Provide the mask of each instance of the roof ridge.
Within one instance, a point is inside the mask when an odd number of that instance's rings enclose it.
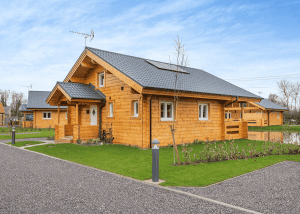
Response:
[[[169,63],[155,60],[151,59],[150,59],[139,57],[134,56],[120,53],[109,51],[95,48],[86,46],[86,48],[89,48],[97,50],[106,52],[110,53],[117,54],[130,57],[136,58],[144,60],[148,60],[156,62],[163,63],[171,65],[173,65],[178,66],[175,64]],[[208,72],[202,69],[190,67],[188,66],[183,66],[181,67],[194,69],[196,70],[200,70],[208,73]]]

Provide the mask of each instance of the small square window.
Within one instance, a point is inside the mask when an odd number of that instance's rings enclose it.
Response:
[[[103,87],[104,85],[104,73],[100,73],[99,76],[99,87]]]
[[[51,119],[51,112],[43,112],[43,119]]]
[[[199,104],[199,120],[208,120],[208,105],[206,104]]]
[[[246,103],[240,103],[240,107],[246,107]]]
[[[231,119],[231,112],[227,113],[229,112],[225,112],[225,119]]]
[[[161,102],[161,121],[172,121],[174,116],[173,109],[173,103],[171,102]]]

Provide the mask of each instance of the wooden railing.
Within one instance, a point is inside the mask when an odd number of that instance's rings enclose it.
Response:
[[[236,139],[247,138],[248,136],[248,125],[246,121],[227,121],[229,122],[225,122],[225,138],[226,140],[231,139]]]

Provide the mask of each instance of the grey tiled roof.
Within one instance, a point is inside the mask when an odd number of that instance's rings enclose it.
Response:
[[[19,110],[24,112],[27,111],[31,111],[27,109],[27,104],[21,104],[20,108],[19,109]]]
[[[145,59],[121,54],[110,52],[89,47],[85,47],[90,51],[133,80],[137,83],[145,88],[167,89],[174,90],[175,78],[174,72],[160,69],[148,63]],[[253,98],[263,98],[256,95],[230,83],[211,74],[204,71],[204,70],[186,67],[184,67],[184,70],[191,74],[180,73],[179,78],[180,83],[177,88],[182,91],[204,93],[222,95],[237,96]]]
[[[99,100],[103,100],[106,98],[104,94],[98,90],[95,90],[95,87],[91,84],[74,83],[70,82],[57,82],[57,84],[61,86],[66,93],[73,99],[86,99]]]
[[[288,109],[277,104],[272,102],[267,99],[264,99],[259,102],[254,102],[257,104],[267,109],[271,109],[284,110],[288,110]]]
[[[49,91],[29,91],[28,98],[27,109],[56,109],[59,107],[55,106],[52,106],[48,104],[45,102],[47,98],[51,92]],[[61,106],[60,108],[63,109],[68,108],[65,106]]]

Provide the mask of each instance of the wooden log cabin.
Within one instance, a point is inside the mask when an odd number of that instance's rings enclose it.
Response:
[[[33,127],[33,111],[32,110],[28,110],[27,108],[27,104],[21,104],[19,111],[24,115],[22,119],[22,124],[23,128]],[[30,117],[31,115],[32,117]]]
[[[238,102],[259,102],[262,98],[210,74],[202,70],[186,67],[179,70],[178,94],[179,100],[177,107],[174,103],[175,66],[170,64],[86,47],[70,71],[62,82],[57,82],[46,101],[50,106],[58,106],[58,116],[63,105],[68,107],[68,121],[65,125],[60,119],[55,129],[55,142],[75,143],[79,139],[85,141],[102,135],[104,130],[113,134],[115,144],[129,144],[144,148],[151,148],[151,140],[158,139],[162,147],[173,143],[170,127],[174,118],[176,131],[175,135],[176,143],[191,142],[196,139],[201,140],[218,140],[247,138],[248,134],[247,121],[225,121],[225,105],[235,102],[238,95]]]
[[[67,107],[61,107],[60,112],[61,110],[61,113],[58,120],[58,110],[57,112],[58,107],[56,106],[52,106],[46,103],[45,101],[48,96],[49,96],[50,92],[51,91],[29,91],[28,97],[28,101],[26,111],[32,113],[33,115],[33,120],[32,124],[33,128],[50,128],[48,127],[54,128],[58,124],[59,118],[61,124],[67,124]],[[31,123],[29,123],[25,125],[31,125]],[[25,113],[25,111],[22,112]]]
[[[225,108],[225,121],[239,121],[244,120],[248,122],[248,126],[260,126],[258,127],[277,125],[283,125],[283,112],[288,110],[288,109],[272,102],[266,99],[264,99],[259,102],[251,102],[251,101],[243,103],[233,103]]]
[[[5,126],[5,119],[6,119],[5,115],[5,111],[2,103],[0,101],[0,126]]]

